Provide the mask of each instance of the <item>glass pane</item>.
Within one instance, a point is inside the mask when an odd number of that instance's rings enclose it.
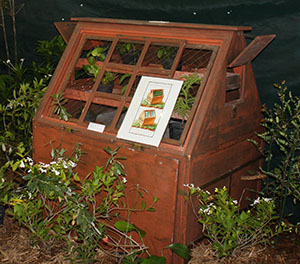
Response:
[[[164,44],[158,44],[152,43],[154,44],[151,44],[145,56],[144,60],[142,64],[144,66],[158,68],[171,69],[173,63],[178,51],[178,46],[167,46]]]
[[[122,95],[124,94],[128,86],[128,84],[132,75],[129,73],[123,73],[111,71],[106,70],[103,75],[99,85],[97,88],[97,92],[111,93],[115,94]]]
[[[52,117],[62,120],[67,121],[78,120],[84,107],[85,103],[86,102],[78,100],[67,98],[62,94],[57,94],[53,96],[53,102],[54,108],[53,110]]]
[[[118,120],[116,127],[118,129],[120,128],[123,121],[127,112],[128,108],[129,107],[124,107]]]
[[[131,89],[129,93],[129,96],[132,97],[134,96],[136,90],[142,76],[141,75],[137,75],[135,79]]]
[[[213,50],[204,50],[200,49],[186,48],[184,51],[182,56],[178,67],[179,67],[181,71],[196,72],[194,71],[205,73],[207,67],[211,57],[212,51]]]
[[[84,44],[81,54],[77,61],[67,84],[66,89],[71,89],[81,91],[91,91],[96,79],[100,72],[102,63],[105,59],[112,42],[105,40],[97,40],[87,39]]]
[[[107,125],[107,126],[111,124],[113,120],[117,110],[117,107],[113,107],[105,105],[98,104],[92,103],[90,106],[88,111],[85,117],[85,121],[87,121],[102,124]]]
[[[136,65],[144,45],[143,43],[126,40],[120,40],[117,44],[112,56],[110,62],[119,63],[130,65]]]
[[[106,57],[110,47],[112,43],[112,41],[104,40],[99,40],[87,39],[83,46],[83,48],[80,57],[84,59],[90,57],[94,57],[96,61],[104,61]]]
[[[184,129],[188,129],[187,124],[188,126],[191,124],[189,120],[190,118],[190,114],[194,105],[203,80],[205,76],[211,57],[213,51],[206,49],[201,49],[195,46],[195,48],[189,45],[184,51],[182,55],[178,66],[173,77],[175,79],[180,79],[184,81],[181,90],[177,99],[173,110],[172,117],[169,122],[164,137],[176,140],[180,140]]]
[[[166,129],[165,134],[164,132],[164,137],[167,138],[178,140],[179,140],[183,132],[186,122],[187,121],[178,120],[180,119],[171,118]]]

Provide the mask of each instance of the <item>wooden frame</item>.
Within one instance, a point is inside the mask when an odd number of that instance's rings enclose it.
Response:
[[[258,181],[244,181],[240,178],[260,166],[260,155],[248,139],[254,137],[254,131],[260,131],[261,107],[251,62],[254,58],[270,41],[275,36],[256,39],[254,44],[247,46],[244,31],[250,31],[252,27],[209,25],[88,18],[73,18],[71,24],[58,24],[68,44],[64,54],[59,63],[33,122],[33,154],[36,161],[49,162],[51,146],[59,146],[71,151],[76,143],[80,142],[83,151],[87,153],[77,168],[78,174],[83,177],[97,166],[105,164],[107,159],[103,149],[109,147],[113,148],[119,147],[119,155],[127,157],[124,164],[129,186],[137,184],[148,190],[149,195],[145,197],[147,204],[152,204],[152,195],[159,198],[159,202],[155,205],[156,212],[136,215],[132,214],[132,221],[140,228],[146,231],[145,244],[150,247],[152,254],[160,255],[162,248],[172,243],[190,244],[201,236],[201,228],[188,204],[183,198],[184,184],[189,183],[204,187],[211,191],[216,187],[226,186],[234,199],[239,199],[244,190],[258,189],[260,185]],[[168,126],[169,131],[171,121],[174,131],[178,124],[185,123],[184,129],[179,134],[178,138],[164,136],[158,146],[135,142],[116,137],[127,109],[131,106],[141,76],[174,79],[182,73],[196,71],[204,77],[199,87],[195,87],[194,102],[187,120],[181,120],[173,112]],[[89,76],[85,78],[75,78],[74,69],[79,70],[87,63],[87,58],[81,57],[84,50],[88,51],[97,41],[99,45],[110,43],[105,60],[96,62],[102,69],[95,80]],[[61,120],[53,114],[53,101],[51,96],[59,91],[63,93],[68,102],[67,107],[74,115],[68,122]],[[123,63],[116,48],[120,41],[135,44],[139,54],[133,63]],[[177,51],[171,66],[164,67],[155,54],[160,47],[175,47]],[[112,93],[97,91],[107,70],[117,74]],[[109,121],[100,118],[101,122],[96,123],[96,130],[105,126],[103,134],[86,128],[104,111]],[[169,263],[184,263],[181,259],[169,252],[165,252]],[[120,77],[123,73],[131,75],[120,87]],[[241,200],[242,207],[247,207],[247,200]],[[86,119],[91,113],[95,113],[95,118]],[[245,190],[244,197],[254,195]],[[149,113],[148,123],[154,117]],[[129,201],[134,201],[135,197],[129,196]]]

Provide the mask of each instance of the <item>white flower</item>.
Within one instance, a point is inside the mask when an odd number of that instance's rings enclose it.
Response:
[[[206,190],[206,192],[209,196],[210,194],[210,192]],[[200,188],[199,189],[200,191]]]
[[[255,206],[253,205],[260,203],[260,197],[259,197],[255,200],[254,201],[251,205],[251,206]]]
[[[8,64],[12,63],[11,62],[9,59],[5,62]]]
[[[184,187],[193,188],[195,188],[195,185],[193,183],[189,183],[187,184],[183,184]]]
[[[44,170],[41,166],[40,171],[42,173],[46,173],[47,171],[45,168]]]
[[[22,160],[19,166],[21,168],[25,168],[25,164],[24,164],[23,160]]]
[[[64,159],[62,162],[64,168],[67,169],[68,167],[68,165],[66,161]]]
[[[33,161],[30,157],[27,157],[26,159],[30,166],[33,166],[34,162]]]
[[[210,208],[208,207],[202,211],[205,213],[206,213],[210,211]]]
[[[122,182],[125,184],[127,181],[128,180],[124,177],[122,177]]]
[[[272,200],[272,198],[264,198],[262,199],[266,202],[271,202]]]
[[[236,200],[231,201],[233,202],[233,204],[237,205],[238,203],[238,201]]]
[[[73,168],[74,168],[78,165],[76,163],[70,160],[69,159],[68,164]]]
[[[53,168],[52,171],[53,172],[54,172],[56,176],[60,175],[60,172]]]
[[[50,167],[50,164],[41,164],[41,167],[46,168]]]

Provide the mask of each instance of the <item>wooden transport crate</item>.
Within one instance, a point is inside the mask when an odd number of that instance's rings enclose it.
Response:
[[[106,164],[107,156],[103,149],[109,146],[113,148],[120,146],[119,154],[128,157],[124,163],[128,177],[128,185],[138,184],[148,190],[150,199],[152,195],[159,198],[155,211],[133,216],[134,223],[146,232],[145,242],[151,249],[151,253],[159,255],[162,248],[172,243],[191,243],[201,236],[201,227],[197,222],[190,207],[183,197],[184,184],[191,183],[209,190],[226,185],[234,198],[239,199],[244,189],[258,189],[260,183],[241,181],[240,177],[257,168],[261,159],[255,147],[246,140],[254,136],[254,132],[260,129],[261,107],[251,62],[273,39],[274,35],[258,36],[247,46],[244,33],[251,30],[250,27],[205,25],[90,18],[74,18],[69,22],[57,22],[56,26],[68,45],[59,63],[33,122],[34,160],[39,161],[50,161],[51,141],[71,151],[77,142],[82,143],[82,149],[87,153],[78,169],[80,175],[84,176],[98,165]],[[194,103],[187,118],[181,118],[175,112],[172,116],[160,145],[155,147],[120,139],[116,137],[141,76],[149,76],[176,79],[196,72],[202,77],[201,84],[193,87]],[[62,121],[54,112],[52,95],[62,91],[68,100],[65,107],[71,118],[67,121]],[[98,47],[102,52],[94,62],[100,70],[96,76],[89,75],[85,69],[88,64],[88,56]],[[89,121],[105,125],[103,133],[87,130]],[[108,73],[114,73],[111,87],[105,88],[104,83]],[[180,259],[168,252],[168,263],[181,263]],[[124,45],[132,50],[126,54],[121,53]],[[170,53],[164,57],[157,55],[161,50]],[[246,191],[244,197],[252,193]]]

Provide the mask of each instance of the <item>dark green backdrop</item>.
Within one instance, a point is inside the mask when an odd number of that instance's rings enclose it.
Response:
[[[25,3],[24,7],[17,17],[17,22],[19,57],[24,57],[28,62],[34,58],[33,53],[37,40],[49,40],[58,34],[52,22],[63,20],[67,21],[72,17],[97,17],[134,19],[145,20],[161,20],[207,24],[238,25],[248,25],[253,27],[252,35],[276,34],[277,38],[254,60],[253,65],[262,102],[271,105],[276,99],[272,83],[287,80],[288,85],[294,94],[300,95],[300,0],[294,0],[212,0],[208,1],[200,0],[154,0],[150,1],[136,0],[15,0],[17,4]],[[0,40],[0,58],[5,59],[1,31]]]

